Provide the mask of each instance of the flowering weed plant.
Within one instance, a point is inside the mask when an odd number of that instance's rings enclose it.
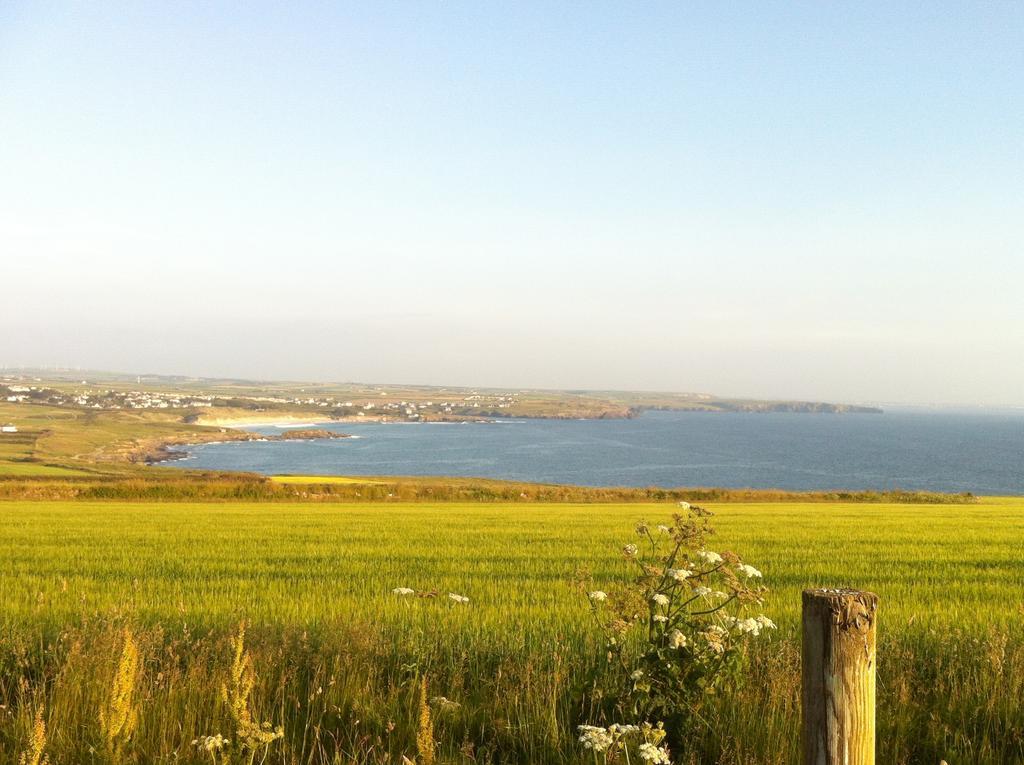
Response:
[[[636,720],[641,727],[651,720],[665,721],[673,746],[679,746],[693,726],[702,724],[701,707],[706,696],[739,681],[748,642],[775,628],[773,621],[758,612],[766,593],[761,572],[732,552],[708,550],[711,512],[681,502],[684,512],[674,515],[672,525],[636,525],[637,540],[622,547],[622,554],[636,575],[623,585],[600,590],[586,577],[581,583],[594,619],[605,636],[606,654],[592,682],[596,713],[608,720]],[[616,761],[616,731],[632,727],[620,725],[605,728],[607,739],[581,728],[583,748],[594,749],[593,743],[608,742],[602,751],[609,762]],[[669,762],[667,751],[660,738],[636,753],[646,762]]]

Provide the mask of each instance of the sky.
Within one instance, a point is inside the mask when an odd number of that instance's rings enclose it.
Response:
[[[705,391],[723,395],[858,402],[1024,405],[1024,3],[614,3],[592,2],[58,3],[0,2],[0,366],[51,366],[204,376],[523,387]]]

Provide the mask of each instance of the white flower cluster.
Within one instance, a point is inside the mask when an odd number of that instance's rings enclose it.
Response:
[[[697,553],[698,557],[707,563],[712,564],[717,564],[721,563],[723,559],[718,553],[706,550],[702,550]]]
[[[744,564],[737,565],[737,571],[744,574],[749,578],[761,578],[762,574],[760,571],[752,566]]]
[[[688,641],[685,635],[679,629],[673,629],[667,634],[668,646],[672,649],[677,649],[686,646]]]
[[[606,751],[614,742],[614,735],[606,729],[602,727],[586,725],[581,725],[577,727],[580,732],[579,741],[585,749],[588,749],[598,753]]]
[[[626,747],[627,737],[637,733],[646,739],[651,732],[655,734],[654,741],[659,741],[665,736],[660,725],[656,728],[645,723],[643,727],[630,724],[612,724],[606,728],[592,725],[578,725],[579,741],[585,749],[598,753],[602,753],[613,748],[617,749]],[[668,765],[670,762],[667,748],[644,739],[637,747],[637,751],[642,761],[656,765]]]
[[[404,597],[415,593],[415,590],[407,587],[397,587],[392,590],[393,594]]]
[[[639,745],[638,752],[641,758],[646,762],[655,765],[668,765],[670,762],[668,751],[665,747],[660,747],[648,742],[646,742]]]
[[[591,601],[598,602],[604,602],[607,598],[607,594],[603,591],[599,590],[595,590],[588,593],[588,597]]]
[[[230,741],[219,733],[214,735],[200,737],[192,741],[192,745],[200,749],[211,753],[220,751],[230,744]]]
[[[651,598],[652,602],[660,606],[667,606],[669,603],[669,597],[662,593],[656,593]]]
[[[464,604],[469,602],[469,597],[454,593],[448,592],[448,598],[457,603]]]
[[[756,637],[760,634],[762,630],[777,628],[776,624],[770,619],[763,615],[758,615],[760,616],[741,619],[734,617],[726,617],[726,623],[731,627],[744,634],[750,634]]]
[[[682,582],[693,575],[693,571],[685,569],[674,569],[670,568],[666,572],[669,578],[670,578],[677,582]]]
[[[638,549],[637,545],[633,544],[628,544],[623,547],[623,552],[626,556],[631,557],[637,556]]]

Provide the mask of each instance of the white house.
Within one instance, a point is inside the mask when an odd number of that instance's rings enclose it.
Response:
[[[5,433],[18,433],[18,428],[14,425],[9,423],[7,424],[3,424],[0,428],[0,432]]]

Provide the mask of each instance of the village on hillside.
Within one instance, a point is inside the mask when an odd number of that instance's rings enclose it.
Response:
[[[489,394],[473,392],[440,400],[411,400],[407,397],[396,400],[388,400],[392,394],[383,390],[376,392],[374,398],[343,400],[331,395],[229,395],[195,392],[119,389],[94,386],[83,380],[77,387],[46,385],[42,379],[28,380],[9,376],[0,378],[0,401],[15,404],[29,404],[100,410],[182,410],[185,417],[198,418],[202,410],[216,407],[245,410],[254,413],[300,410],[328,419],[347,419],[351,417],[391,417],[415,422],[431,415],[464,417],[508,415],[517,402],[517,395],[510,393]]]

